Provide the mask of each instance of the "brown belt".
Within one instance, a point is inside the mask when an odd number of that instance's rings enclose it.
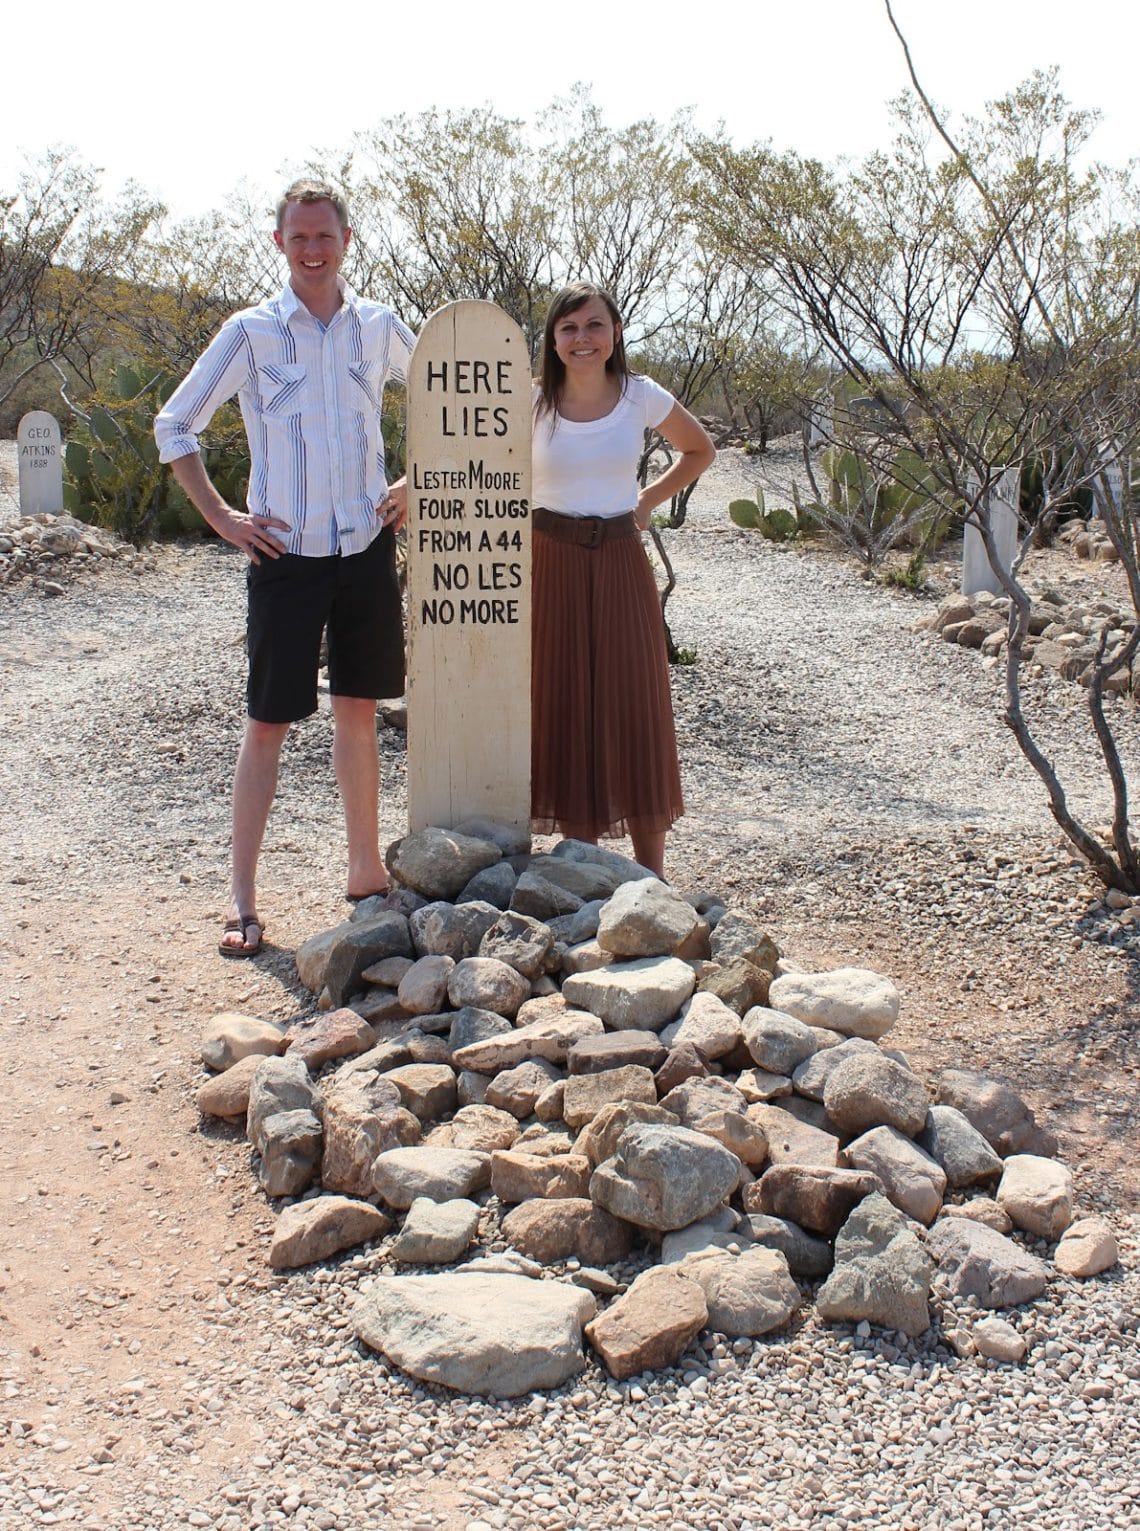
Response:
[[[610,517],[574,516],[553,512],[543,507],[535,507],[533,517],[534,528],[556,539],[592,549],[611,539],[635,536],[638,532],[633,511]]]

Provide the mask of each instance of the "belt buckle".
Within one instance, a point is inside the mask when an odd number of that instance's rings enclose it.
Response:
[[[603,541],[604,527],[603,517],[588,517],[583,519],[591,523],[589,536],[583,545],[590,550],[596,549]]]

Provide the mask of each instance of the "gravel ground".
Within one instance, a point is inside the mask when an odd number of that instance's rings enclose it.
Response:
[[[416,1386],[348,1338],[347,1314],[363,1280],[387,1266],[374,1251],[278,1279],[267,1274],[263,1245],[273,1217],[248,1180],[248,1151],[231,1128],[199,1127],[192,1102],[197,1034],[211,1010],[234,1007],[285,1018],[301,1005],[289,953],[299,939],[339,917],[340,851],[325,712],[291,737],[265,859],[263,910],[277,945],[259,965],[218,963],[212,948],[226,862],[228,792],[241,708],[242,586],[237,558],[214,544],[158,549],[154,566],[84,573],[55,600],[18,586],[1,595],[5,924],[0,942],[0,1027],[8,1088],[5,1187],[18,1207],[0,1277],[0,1531],[64,1524],[118,1531],[218,1528],[525,1528],[666,1527],[673,1531],[898,1527],[1070,1531],[1138,1524],[1140,1270],[1135,1169],[1137,938],[1105,910],[1089,877],[1058,841],[1039,787],[999,723],[1000,681],[972,655],[910,631],[928,604],[885,590],[833,555],[773,547],[726,525],[724,506],[761,469],[728,452],[701,484],[686,528],[669,537],[680,585],[669,607],[674,635],[698,660],[674,675],[688,809],[670,844],[670,872],[681,886],[717,888],[766,918],[783,951],[808,963],[863,962],[892,974],[905,996],[898,1038],[920,1065],[963,1062],[1011,1074],[1060,1135],[1086,1208],[1108,1211],[1122,1239],[1122,1267],[1092,1282],[1056,1279],[1043,1298],[1007,1315],[1030,1342],[1021,1367],[960,1358],[946,1337],[974,1316],[948,1306],[922,1341],[822,1324],[814,1314],[774,1341],[705,1340],[672,1372],[615,1385],[595,1366],[557,1394],[496,1405]],[[1028,697],[1077,804],[1095,818],[1106,810],[1074,687],[1044,681]],[[382,731],[384,838],[402,831],[404,772],[401,735]],[[66,1113],[53,1155],[23,1169],[53,1112]],[[129,1098],[109,1146],[107,1088],[118,1081]],[[763,465],[770,490],[793,469],[789,451]],[[1135,716],[1120,706],[1133,774],[1137,771]]]

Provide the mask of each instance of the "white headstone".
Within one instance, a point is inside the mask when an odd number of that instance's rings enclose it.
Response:
[[[528,351],[521,329],[493,303],[465,300],[436,311],[421,330],[410,366],[408,388],[408,829],[451,825],[477,814],[523,829],[530,817],[531,473],[532,386]]]
[[[1115,446],[1107,442],[1102,450],[1102,462],[1099,472],[1093,482],[1093,495],[1096,514],[1104,519],[1108,511],[1114,519],[1119,516],[1123,508],[1124,492],[1124,473],[1121,458]]]
[[[812,450],[815,446],[829,443],[832,439],[833,427],[832,406],[828,401],[819,400],[813,402],[809,408],[808,421],[808,448]]]
[[[60,514],[63,509],[61,436],[58,421],[48,411],[36,410],[23,415],[18,425],[17,439],[20,511],[25,516]]]
[[[972,501],[978,501],[978,515],[988,519],[1000,567],[1009,572],[1018,546],[1018,509],[1020,474],[1018,468],[1013,467],[990,479],[988,491],[980,497],[980,483],[972,471],[968,476],[968,492]],[[965,523],[961,588],[964,594],[969,595],[984,591],[1000,594],[1004,593],[1000,578],[991,563],[979,528],[972,517]]]

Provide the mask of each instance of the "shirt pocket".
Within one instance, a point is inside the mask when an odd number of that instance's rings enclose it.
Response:
[[[264,363],[257,370],[264,414],[272,418],[289,418],[301,414],[307,371],[303,365],[295,363]]]
[[[348,370],[354,386],[352,390],[356,407],[373,412],[379,411],[382,383],[381,364],[375,360],[364,360],[350,365]]]

